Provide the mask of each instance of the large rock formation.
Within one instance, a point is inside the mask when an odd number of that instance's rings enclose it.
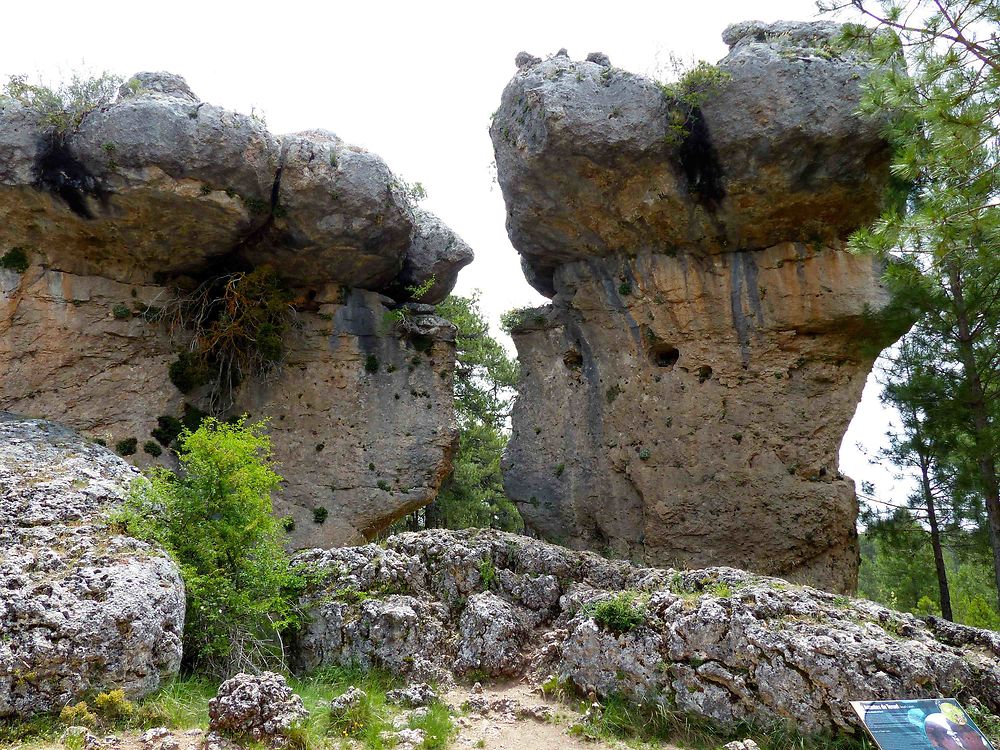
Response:
[[[574,62],[561,54],[543,62],[526,58],[505,92],[491,131],[508,212],[508,229],[530,282],[554,301],[548,308],[524,312],[514,332],[523,374],[505,466],[505,484],[530,528],[552,540],[666,564],[693,565],[730,564],[847,591],[855,585],[858,561],[854,484],[837,471],[837,452],[878,349],[900,332],[886,330],[875,315],[888,301],[878,262],[846,253],[841,242],[850,231],[877,216],[890,156],[878,122],[858,118],[861,79],[871,71],[866,61],[835,47],[836,24],[747,24],[726,29],[730,53],[716,68],[701,67],[668,89],[599,61]]]
[[[412,209],[404,186],[379,157],[320,130],[276,138],[258,120],[201,102],[178,76],[148,72],[131,79],[115,102],[92,111],[67,130],[55,131],[41,115],[12,101],[0,102],[0,410],[56,419],[118,447],[140,466],[171,461],[167,448],[179,418],[196,425],[198,409],[207,409],[214,389],[192,382],[183,394],[168,376],[191,345],[191,331],[162,312],[177,311],[190,291],[223,276],[270,268],[287,291],[288,330],[282,335],[280,367],[240,374],[223,413],[268,417],[276,456],[287,482],[276,509],[294,519],[291,544],[314,547],[359,541],[402,514],[431,500],[449,469],[454,433],[452,411],[453,327],[428,308],[448,294],[472,250],[433,215]],[[424,286],[427,293],[411,303],[414,288]]]
[[[303,598],[313,616],[297,646],[300,669],[331,665],[379,666],[419,680],[456,674],[525,675],[540,682],[551,675],[569,682],[583,694],[617,695],[709,720],[725,731],[749,724],[765,728],[784,721],[802,732],[862,732],[849,701],[951,695],[980,701],[993,713],[1000,711],[1000,635],[893,611],[878,605],[728,568],[679,571],[636,567],[587,552],[575,552],[525,537],[488,530],[435,531],[394,535],[382,546],[306,551],[296,558],[313,569],[317,580]],[[601,614],[600,602],[625,593],[634,620],[630,627]]]
[[[119,502],[137,471],[108,450],[57,424],[0,413],[0,616],[0,718],[52,711],[99,691],[121,688],[134,698],[154,691],[164,679],[178,674],[185,605],[184,589],[177,567],[164,553],[142,542],[110,532],[101,516]]]

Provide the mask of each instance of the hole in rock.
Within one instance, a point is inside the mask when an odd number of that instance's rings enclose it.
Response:
[[[569,369],[574,370],[578,370],[582,368],[583,362],[582,354],[577,350],[571,348],[564,353],[563,360],[565,366]]]
[[[707,380],[711,378],[713,371],[711,367],[706,365],[704,365],[698,368],[697,373],[699,383],[703,383]]]

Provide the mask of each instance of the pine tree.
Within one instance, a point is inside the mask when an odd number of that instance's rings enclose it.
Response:
[[[1000,483],[997,458],[999,417],[996,403],[1000,387],[998,335],[1000,324],[1000,159],[1000,1],[991,0],[853,0],[819,4],[823,10],[850,9],[877,28],[850,25],[844,41],[863,46],[883,66],[864,83],[863,114],[887,119],[887,136],[894,149],[893,176],[910,189],[903,204],[890,207],[873,227],[856,233],[851,244],[858,250],[912,259],[893,268],[897,289],[907,285],[921,289],[925,300],[923,323],[937,342],[926,363],[951,381],[955,422],[962,433],[956,437],[957,462],[969,461],[977,490],[982,496],[997,588],[1000,598]]]

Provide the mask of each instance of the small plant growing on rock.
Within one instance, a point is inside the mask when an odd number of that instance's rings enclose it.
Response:
[[[313,522],[317,524],[323,524],[327,520],[329,512],[327,508],[320,506],[313,509],[312,518],[313,516]]]
[[[490,590],[492,587],[496,579],[496,570],[491,560],[489,559],[483,559],[480,563],[479,569],[482,587],[486,590]]]
[[[295,528],[295,520],[291,517],[283,517],[281,520],[281,525],[283,530],[288,533],[292,532]]]
[[[647,616],[646,606],[639,593],[626,591],[609,598],[589,604],[584,608],[584,613],[593,618],[598,625],[613,632],[620,633],[628,632],[643,624]]]
[[[20,274],[25,274],[30,264],[27,254],[21,247],[14,247],[7,251],[4,255],[0,256],[0,268],[8,269]]]
[[[129,307],[123,303],[116,303],[112,309],[112,315],[117,320],[126,320],[131,319],[132,313]]]
[[[133,437],[129,437],[121,440],[115,444],[114,449],[117,454],[124,457],[133,455],[136,453],[138,442],[137,438]]]
[[[162,309],[161,317],[172,334],[191,338],[188,348],[170,367],[170,379],[183,394],[209,382],[212,386],[208,397],[212,412],[218,414],[233,406],[235,390],[241,382],[252,377],[266,379],[276,374],[284,358],[284,338],[295,322],[291,293],[275,271],[267,265],[248,272],[237,272],[209,279],[188,294],[179,294],[178,299]]]
[[[65,133],[77,128],[88,113],[115,100],[123,80],[120,76],[105,72],[97,76],[89,77],[73,74],[69,81],[54,88],[41,83],[33,84],[28,82],[27,76],[22,75],[10,76],[0,96],[0,104],[5,99],[14,100],[27,109],[38,114],[44,123],[57,133]]]
[[[143,451],[154,458],[162,455],[162,449],[158,442],[154,440],[149,440],[144,443],[143,447]]]
[[[365,359],[364,367],[365,371],[372,374],[378,372],[379,368],[379,362],[377,358],[373,355],[367,355]]]

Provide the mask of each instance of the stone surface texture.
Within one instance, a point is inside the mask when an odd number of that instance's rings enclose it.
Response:
[[[26,717],[39,712],[54,711],[99,691],[121,688],[133,699],[146,695],[179,671],[185,605],[184,590],[177,567],[164,553],[144,543],[109,532],[102,516],[122,499],[136,471],[115,454],[68,429],[47,421],[24,419],[0,412],[0,586],[4,592],[0,600],[0,717]]]
[[[253,418],[269,418],[276,457],[287,482],[275,506],[294,520],[289,545],[307,547],[360,542],[397,517],[432,500],[449,469],[455,434],[451,405],[455,330],[426,307],[399,309],[408,299],[405,286],[436,279],[429,302],[445,297],[473,253],[437,218],[411,207],[402,184],[379,157],[321,130],[274,137],[259,120],[200,102],[181,77],[165,73],[141,73],[123,87],[118,101],[85,115],[78,127],[60,135],[48,131],[37,116],[16,104],[0,102],[0,256],[24,253],[28,268],[0,267],[0,409],[59,421],[112,445],[135,437],[138,450],[127,459],[139,467],[172,462],[166,445],[158,458],[142,450],[163,417],[180,418],[193,407],[207,408],[207,388],[182,394],[168,378],[169,367],[188,344],[186,334],[143,312],[176,306],[180,292],[212,276],[268,266],[290,287],[297,324],[285,337],[283,366],[272,377],[245,379],[225,416],[249,412]]]
[[[220,685],[216,697],[210,700],[208,706],[210,731],[229,736],[267,742],[272,745],[279,744],[287,738],[291,729],[308,717],[308,711],[304,707],[301,697],[294,693],[280,674],[266,671],[258,675],[240,673],[228,679]]]
[[[518,649],[497,649],[487,671],[542,680],[551,675],[571,682],[582,694],[623,695],[635,701],[662,703],[731,731],[748,722],[765,726],[784,720],[805,734],[824,731],[862,732],[848,701],[894,696],[900,698],[952,695],[965,700],[975,699],[995,713],[1000,709],[1000,642],[994,633],[965,627],[960,634],[933,618],[926,621],[866,601],[790,584],[783,580],[720,567],[686,571],[645,568],[503,532],[435,530],[391,536],[385,545],[303,552],[298,558],[323,576],[303,601],[315,606],[313,620],[296,647],[300,669],[329,664],[376,664],[412,678],[418,657],[434,660],[440,669],[462,668],[461,654],[483,646],[481,630],[461,627],[464,620],[480,620],[483,612],[532,612],[533,620],[520,637]],[[630,591],[642,613],[641,624],[626,632],[614,632],[594,618],[597,602]],[[548,596],[531,596],[526,582],[551,578],[555,583],[556,604],[550,608]]]
[[[846,253],[842,242],[850,231],[877,217],[888,175],[888,149],[878,123],[855,115],[870,64],[834,44],[839,27],[828,23],[766,25],[752,22],[730,27],[723,36],[732,48],[719,65],[723,81],[704,90],[700,108],[661,89],[658,83],[597,62],[574,62],[565,56],[524,63],[505,90],[492,132],[511,236],[529,281],[554,300],[550,306],[522,313],[513,333],[522,369],[512,437],[504,462],[505,486],[531,531],[553,541],[664,565],[732,565],[841,591],[853,591],[857,578],[856,503],[853,482],[838,472],[838,450],[877,352],[900,334],[877,315],[889,303],[878,262]]]

